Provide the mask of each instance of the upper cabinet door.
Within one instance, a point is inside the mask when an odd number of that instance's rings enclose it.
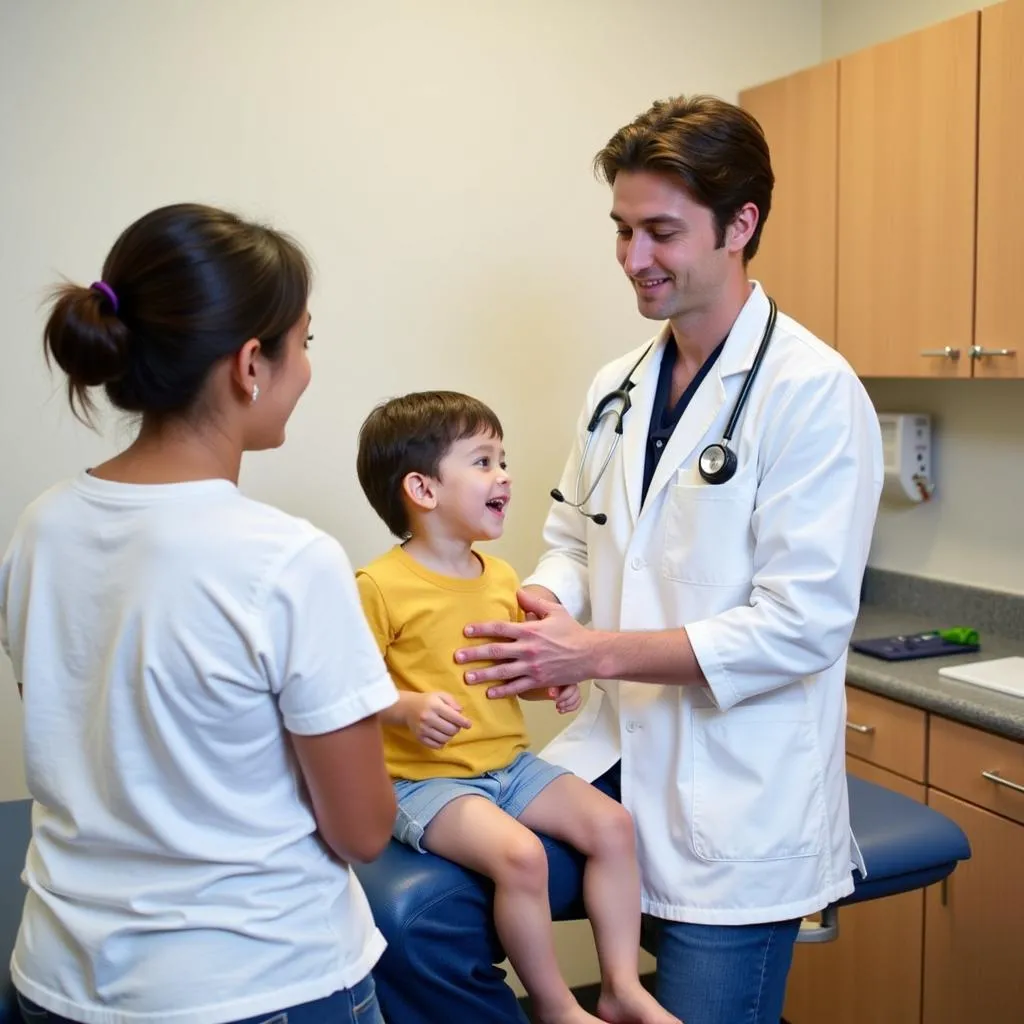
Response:
[[[769,144],[775,177],[772,205],[757,254],[750,265],[750,275],[761,283],[783,310],[829,344],[835,344],[836,248],[836,193],[838,62],[832,61],[746,91],[740,94],[740,104],[760,122]]]
[[[973,333],[979,14],[974,12],[841,59],[839,71],[837,346],[861,376],[916,377],[970,377]]]
[[[1021,114],[1024,102],[1024,0],[1013,0],[982,10],[980,71],[977,257],[974,376],[979,377],[1024,377],[1024,331],[1022,327],[1020,267],[1024,267],[1024,144],[1021,131]]]

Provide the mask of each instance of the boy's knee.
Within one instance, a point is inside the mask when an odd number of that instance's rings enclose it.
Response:
[[[496,882],[522,889],[547,889],[547,856],[543,845],[534,833],[523,827],[520,832],[503,845],[496,867]]]
[[[632,816],[624,807],[610,799],[607,806],[602,808],[601,812],[593,817],[591,824],[591,849],[587,853],[591,856],[633,856],[635,852],[635,831]]]

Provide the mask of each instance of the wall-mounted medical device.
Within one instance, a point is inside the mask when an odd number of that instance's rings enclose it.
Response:
[[[884,471],[883,502],[897,504],[914,504],[930,500],[934,491],[932,470],[931,419],[927,414],[911,413],[880,413],[879,417],[883,446]]]

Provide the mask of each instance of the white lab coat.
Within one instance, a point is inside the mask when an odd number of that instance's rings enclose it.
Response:
[[[660,686],[624,680],[597,682],[577,719],[545,749],[544,756],[592,781],[621,758],[623,802],[636,819],[644,912],[663,919],[711,924],[761,923],[806,915],[853,891],[851,868],[863,865],[850,831],[845,769],[845,664],[882,483],[882,446],[876,413],[858,378],[840,355],[782,313],[734,439],[739,467],[731,482],[708,486],[697,473],[697,458],[705,445],[718,440],[757,348],[768,314],[767,296],[755,283],[716,364],[698,389],[666,446],[642,509],[640,500],[647,433],[666,335],[664,330],[637,370],[622,440],[587,509],[609,516],[601,527],[564,504],[553,503],[543,531],[548,548],[529,580],[550,588],[576,618],[604,630],[652,630],[685,626],[708,686]],[[602,368],[589,390],[560,488],[571,500],[590,415],[600,397],[617,387],[643,351],[643,346]],[[588,457],[581,494],[585,494],[608,449],[611,427],[606,419]]]

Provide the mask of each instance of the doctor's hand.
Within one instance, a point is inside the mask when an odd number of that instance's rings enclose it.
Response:
[[[471,727],[471,721],[463,715],[461,706],[452,695],[442,692],[428,693],[403,693],[401,697],[403,721],[420,743],[433,749],[441,749],[460,731]]]
[[[466,636],[491,637],[498,641],[456,651],[455,660],[461,664],[479,661],[492,661],[497,663],[481,669],[471,669],[465,676],[467,684],[476,685],[498,681],[500,685],[490,687],[487,692],[489,698],[501,698],[531,690],[572,686],[592,676],[591,666],[596,635],[578,623],[561,605],[537,594],[531,588],[518,591],[519,604],[527,616],[527,621],[518,623],[504,622],[473,623],[465,628]]]

